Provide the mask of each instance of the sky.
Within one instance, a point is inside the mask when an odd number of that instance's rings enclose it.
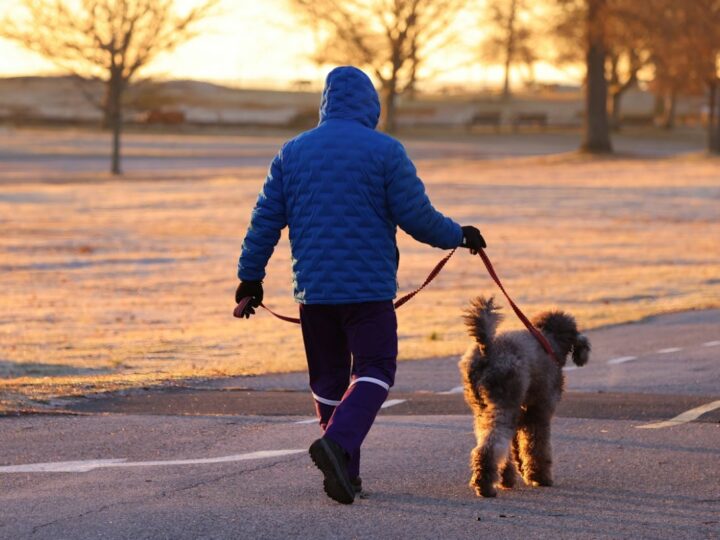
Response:
[[[297,80],[308,80],[317,85],[321,84],[330,66],[316,66],[309,58],[315,47],[313,32],[300,26],[284,0],[220,0],[220,14],[201,23],[201,35],[172,52],[159,56],[142,74],[163,78],[208,80],[240,86],[280,88],[289,87]],[[502,74],[500,68],[484,66],[477,62],[468,62],[468,46],[461,50],[447,51],[437,55],[430,65],[436,73],[441,65],[441,74],[435,77],[434,84],[463,84],[482,86],[498,84]],[[4,39],[0,39],[0,76],[14,76],[58,73],[58,69],[50,62]],[[539,65],[536,70],[537,79],[549,82],[577,82],[582,74],[575,70],[558,70],[546,65]],[[466,26],[457,28],[471,43],[482,40],[482,32],[472,23],[473,16],[460,17]],[[0,0],[0,15],[17,16],[19,0]],[[201,0],[176,0],[177,9],[181,12],[199,4]],[[463,66],[448,70],[446,65]]]

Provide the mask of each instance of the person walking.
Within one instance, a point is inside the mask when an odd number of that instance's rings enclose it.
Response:
[[[396,139],[375,130],[380,114],[379,97],[369,77],[356,67],[342,66],[330,71],[322,94],[318,126],[286,142],[274,158],[250,219],[238,264],[239,285],[234,300],[252,297],[241,316],[249,318],[262,301],[265,268],[285,226],[289,228],[295,300],[299,303],[300,319],[312,394],[323,435],[310,446],[309,453],[316,466],[323,472],[325,493],[339,503],[350,504],[362,487],[360,476],[360,448],[395,380],[398,346],[396,313],[392,302],[396,295],[399,254],[396,244],[396,230],[398,226],[418,241],[443,249],[465,246],[473,253],[487,246],[479,230],[471,225],[463,227],[434,209],[403,146]]]

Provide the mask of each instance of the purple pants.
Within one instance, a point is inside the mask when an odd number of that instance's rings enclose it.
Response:
[[[310,387],[312,391],[321,428],[325,431],[325,436],[338,443],[350,456],[348,471],[350,478],[359,476],[360,448],[381,406],[387,397],[389,389],[394,383],[398,347],[397,336],[397,321],[392,300],[387,301],[334,305],[300,305],[300,318],[309,371]]]

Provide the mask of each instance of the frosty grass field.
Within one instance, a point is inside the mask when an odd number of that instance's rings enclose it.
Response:
[[[299,329],[262,312],[248,321],[232,319],[236,263],[249,216],[270,159],[282,137],[129,135],[126,140],[128,177],[117,181],[106,176],[106,136],[72,131],[6,131],[0,132],[0,274],[0,409],[34,408],[59,396],[149,385],[182,379],[303,370],[304,356]],[[720,306],[720,160],[683,154],[691,148],[681,140],[652,142],[621,138],[618,147],[677,150],[675,156],[629,156],[595,160],[570,153],[576,137],[494,136],[448,142],[410,141],[407,145],[436,207],[462,224],[478,224],[489,243],[488,253],[511,294],[528,314],[554,305],[573,311],[584,329],[639,319],[657,313]],[[498,293],[478,259],[460,251],[426,291],[399,311],[401,359],[409,360],[461,354],[468,341],[459,315],[471,296]],[[289,247],[285,233],[268,267],[265,302],[280,312],[295,315],[297,309],[291,297]],[[443,254],[400,233],[401,264],[399,278],[401,293],[417,286]],[[509,315],[504,324],[510,328],[519,324]]]

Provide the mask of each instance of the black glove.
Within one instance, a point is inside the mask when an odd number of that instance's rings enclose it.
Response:
[[[479,250],[487,247],[486,243],[479,230],[473,226],[462,226],[463,237],[463,241],[461,245],[463,247],[469,248],[471,254],[476,255],[479,251]]]
[[[235,296],[236,303],[240,303],[241,300],[246,297],[251,297],[250,301],[245,308],[241,316],[246,318],[255,313],[254,308],[259,307],[263,299],[263,290],[261,281],[241,281],[236,291]]]

